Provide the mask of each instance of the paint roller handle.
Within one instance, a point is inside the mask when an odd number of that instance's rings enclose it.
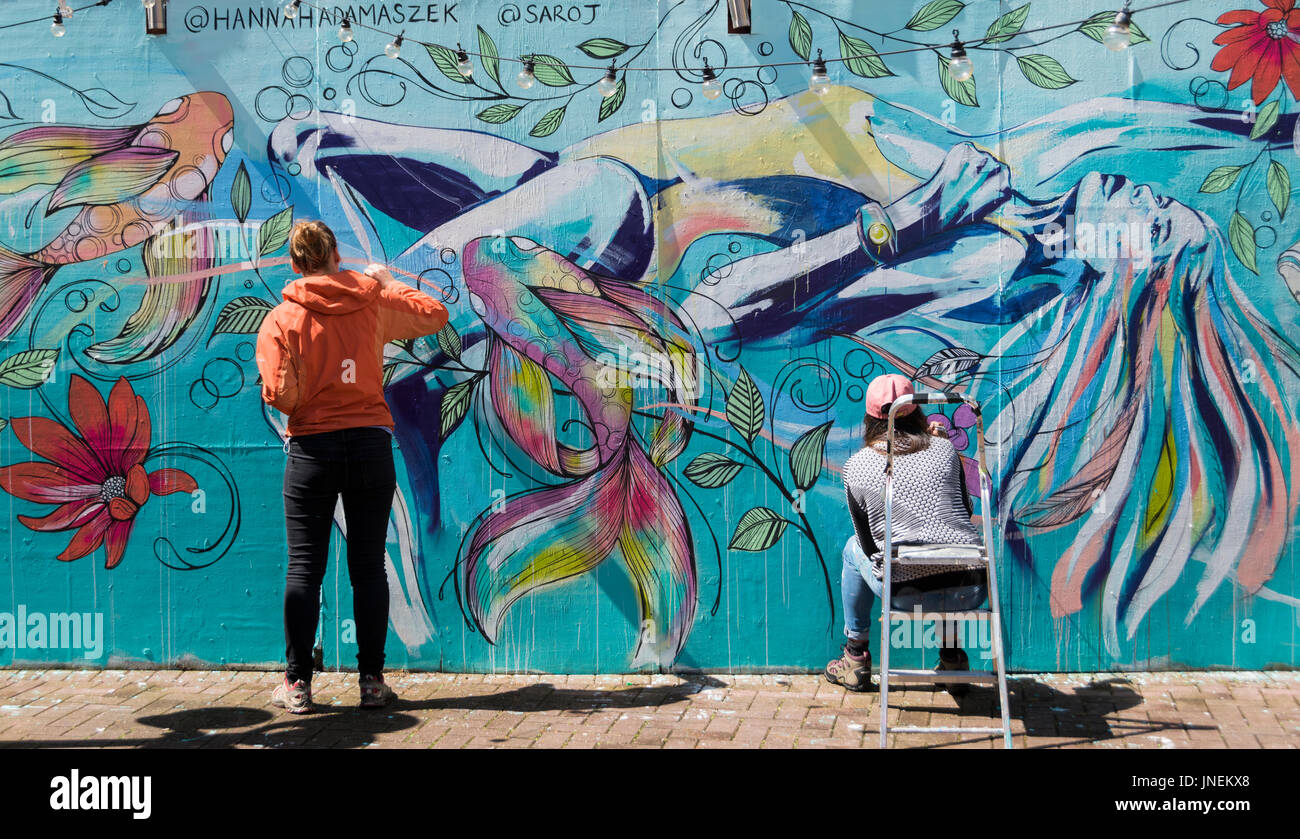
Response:
[[[912,403],[920,405],[929,404],[965,404],[977,413],[980,413],[980,406],[977,401],[963,394],[937,391],[933,392],[916,392],[906,399]]]

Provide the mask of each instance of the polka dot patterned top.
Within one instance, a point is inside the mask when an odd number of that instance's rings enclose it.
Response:
[[[932,438],[927,448],[894,456],[894,496],[892,528],[896,544],[982,544],[981,535],[970,519],[971,507],[960,457],[948,438]],[[881,450],[867,446],[852,456],[844,468],[843,480],[859,543],[870,558],[875,576],[883,579],[884,511],[884,469],[886,460],[881,441]],[[955,570],[953,566],[894,566],[894,583]]]

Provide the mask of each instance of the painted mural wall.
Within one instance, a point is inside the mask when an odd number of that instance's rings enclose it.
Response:
[[[322,218],[338,232],[348,267],[379,260],[450,307],[451,329],[385,349],[386,392],[396,420],[399,487],[388,536],[391,668],[592,672],[679,667],[733,670],[820,668],[841,644],[840,553],[850,532],[839,469],[859,445],[865,384],[882,372],[903,372],[925,389],[967,394],[983,403],[999,557],[1011,666],[1021,671],[1296,666],[1300,614],[1296,521],[1300,490],[1300,231],[1291,202],[1300,146],[1300,14],[1289,0],[1199,0],[1136,14],[1131,48],[1112,53],[1100,42],[1116,8],[1103,2],[754,0],[752,35],[728,35],[726,4],[713,0],[307,4],[289,21],[278,3],[170,2],[166,36],[147,36],[138,2],[78,9],[52,37],[53,0],[19,0],[0,5],[0,664],[273,664],[282,661],[284,422],[261,403],[252,342],[291,274],[284,244],[292,220]],[[353,666],[355,649],[346,566],[337,533],[321,624],[327,665]],[[930,407],[966,460],[968,484],[978,493],[973,412]],[[969,42],[975,76],[959,82],[946,65],[953,28]],[[808,59],[832,58],[829,90],[810,93]],[[706,60],[722,83],[716,99],[701,88]],[[475,53],[469,78],[457,70],[457,44]],[[397,59],[383,52],[396,33],[406,33]]]

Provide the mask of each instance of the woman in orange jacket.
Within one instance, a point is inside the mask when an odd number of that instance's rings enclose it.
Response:
[[[327,226],[317,221],[296,224],[288,242],[292,269],[303,277],[287,285],[283,301],[264,318],[256,344],[263,400],[288,416],[288,456],[283,483],[289,557],[284,604],[287,666],[284,682],[273,693],[272,703],[294,713],[311,712],[312,651],[335,507],[341,494],[346,525],[347,559],[354,600],[362,707],[382,707],[396,696],[382,678],[389,605],[385,563],[386,533],[396,482],[392,448],[393,420],[383,394],[383,346],[390,341],[434,334],[446,324],[449,313],[440,302],[395,280],[383,265],[371,265],[362,273],[341,269],[336,239]]]

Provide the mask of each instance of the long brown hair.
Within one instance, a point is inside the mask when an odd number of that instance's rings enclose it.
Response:
[[[922,410],[916,409],[906,414],[895,417],[894,454],[902,454],[923,450],[930,445],[931,436],[928,432],[928,423]],[[888,420],[877,418],[868,414],[863,417],[865,426],[863,440],[865,445],[884,451],[888,428]]]

